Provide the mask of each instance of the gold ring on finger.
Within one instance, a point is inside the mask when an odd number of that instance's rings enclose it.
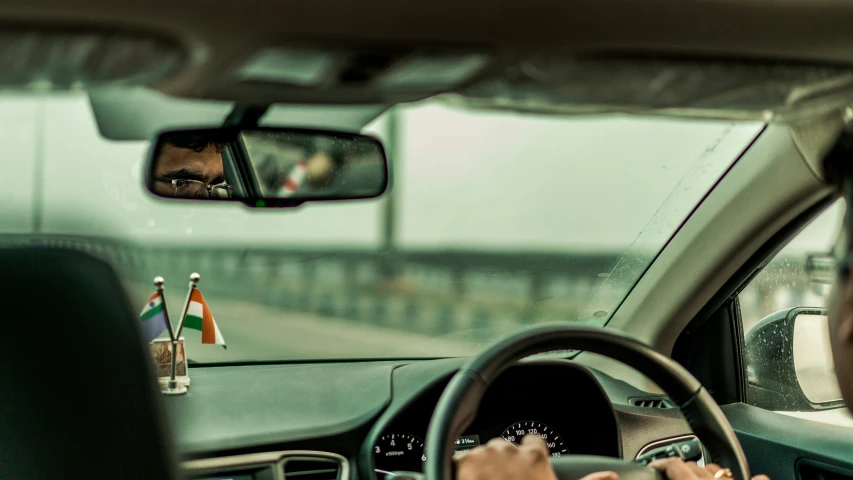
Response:
[[[716,472],[714,476],[714,479],[718,480],[722,478],[729,478],[727,479],[733,478],[732,472],[730,469],[726,468],[722,468]]]

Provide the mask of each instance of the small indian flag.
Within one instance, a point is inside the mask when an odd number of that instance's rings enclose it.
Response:
[[[149,298],[145,306],[140,315],[140,320],[145,340],[149,342],[155,339],[163,333],[167,328],[167,320],[162,298],[159,292],[154,292]]]
[[[197,288],[193,288],[190,299],[184,325],[187,328],[201,331],[202,337],[202,344],[214,344],[221,345],[226,349],[224,339],[201,293]]]

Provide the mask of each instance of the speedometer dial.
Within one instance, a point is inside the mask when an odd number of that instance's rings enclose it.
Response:
[[[514,444],[518,444],[525,435],[532,434],[538,434],[546,443],[550,451],[552,457],[558,457],[569,453],[567,448],[561,436],[545,424],[540,422],[532,421],[522,421],[514,424],[506,428],[502,435],[502,438]]]
[[[415,436],[402,433],[391,433],[381,436],[374,446],[374,459],[375,469],[379,479],[389,473],[399,471],[422,472],[425,459],[424,452],[424,441]]]

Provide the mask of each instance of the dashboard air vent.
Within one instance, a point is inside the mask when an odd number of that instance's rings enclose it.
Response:
[[[653,408],[664,409],[673,408],[674,406],[670,400],[665,398],[659,397],[637,397],[629,400],[629,403],[634,406],[642,407],[647,408]]]
[[[341,470],[341,464],[336,459],[317,457],[294,457],[290,458],[286,458],[283,464],[283,472],[285,480],[340,480]]]

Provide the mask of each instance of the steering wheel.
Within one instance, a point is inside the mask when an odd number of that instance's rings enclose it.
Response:
[[[581,350],[603,355],[631,366],[652,380],[667,393],[680,409],[693,431],[705,446],[712,461],[730,469],[734,480],[747,480],[751,478],[745,456],[733,430],[714,399],[690,373],[674,361],[658,353],[644,344],[623,334],[602,329],[559,324],[534,327],[507,338],[472,359],[455,374],[441,396],[430,422],[425,443],[426,458],[425,467],[425,480],[451,480],[454,474],[453,453],[455,445],[453,440],[462,434],[476,416],[480,401],[488,386],[508,367],[528,356],[556,350]],[[558,480],[576,480],[588,474],[600,471],[614,471],[624,480],[662,480],[663,474],[637,463],[607,457],[568,455],[551,459]]]

